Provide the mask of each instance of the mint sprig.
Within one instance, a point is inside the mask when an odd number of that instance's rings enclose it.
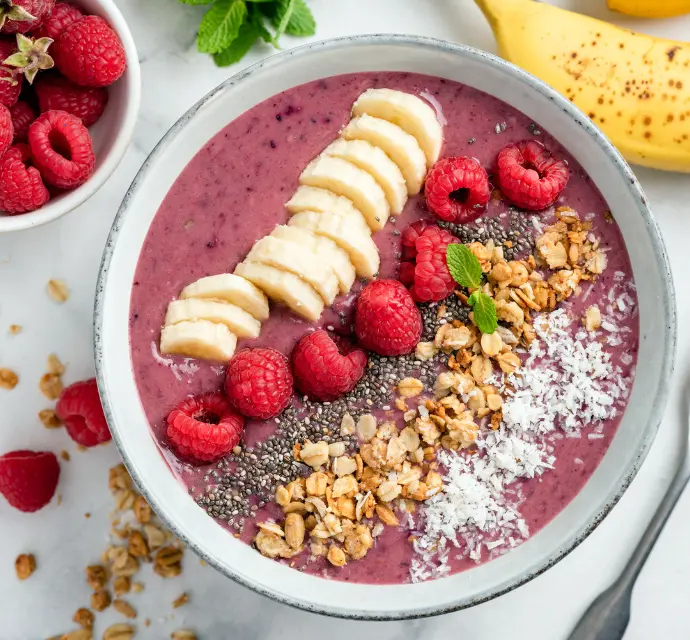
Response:
[[[295,36],[313,36],[316,28],[314,17],[304,0],[177,0],[183,4],[197,6],[210,5],[203,17],[197,35],[197,47],[200,52],[211,54],[217,66],[228,66],[242,59],[258,39],[278,47],[280,37],[285,33]]]
[[[463,287],[470,288],[475,288],[479,287],[482,281],[483,274],[481,266],[478,260],[467,246],[463,244],[451,244],[447,246],[446,255],[446,259],[449,270],[454,280]]]
[[[482,333],[487,334],[491,334],[495,332],[498,325],[496,308],[493,299],[483,292],[477,290],[468,297],[468,304],[473,308],[473,317],[475,323]]]
[[[467,303],[472,308],[474,321],[482,333],[491,334],[495,332],[498,326],[496,310],[494,300],[479,289],[483,281],[483,270],[478,259],[465,244],[449,244],[446,250],[446,261],[451,275],[455,281],[463,287],[474,290],[468,298]]]

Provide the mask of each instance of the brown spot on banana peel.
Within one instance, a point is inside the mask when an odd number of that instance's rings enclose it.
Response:
[[[690,137],[690,133],[683,130],[690,118],[686,112],[690,104],[690,78],[685,70],[690,66],[690,46],[623,31],[613,26],[548,5],[527,0],[476,0],[489,19],[496,34],[501,54],[539,76],[556,88],[564,92],[565,96],[591,115],[605,130],[629,160],[664,169],[690,171],[690,146],[683,136]],[[634,115],[636,123],[625,126]]]

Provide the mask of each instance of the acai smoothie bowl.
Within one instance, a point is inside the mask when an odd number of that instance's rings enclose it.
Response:
[[[628,166],[588,119],[542,83],[491,55],[448,43],[402,36],[368,36],[317,43],[273,57],[228,80],[180,119],[148,159],[122,205],[106,250],[96,302],[96,355],[100,388],[111,429],[130,472],[156,511],[180,538],[223,573],[266,595],[314,611],[349,617],[389,619],[430,615],[476,604],[517,586],[557,562],[599,523],[632,480],[653,439],[664,407],[675,347],[675,306],[665,251],[641,190]]]

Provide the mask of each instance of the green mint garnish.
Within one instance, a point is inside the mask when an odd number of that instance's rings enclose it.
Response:
[[[314,17],[304,0],[177,0],[185,5],[210,5],[202,19],[197,36],[197,48],[201,53],[210,53],[218,66],[228,66],[242,59],[256,41],[261,40],[279,47],[279,39],[284,33],[295,36],[313,36],[316,28]],[[273,26],[273,33],[266,27]]]
[[[481,266],[478,260],[468,247],[463,244],[451,244],[447,246],[446,255],[446,260],[451,275],[456,282],[462,286],[468,288],[476,288],[481,285],[483,274]]]
[[[240,29],[248,14],[246,5],[243,0],[216,0],[203,17],[200,25],[197,40],[197,47],[200,52],[214,54],[219,53],[228,48],[238,36]]]
[[[293,9],[285,28],[285,33],[295,36],[310,36],[315,34],[316,24],[311,12],[303,0],[294,0]],[[285,4],[285,2],[278,2],[279,5]]]
[[[483,334],[491,334],[495,332],[498,326],[496,308],[493,299],[481,291],[477,290],[471,294],[468,300],[468,304],[472,306],[474,321],[477,326]]]

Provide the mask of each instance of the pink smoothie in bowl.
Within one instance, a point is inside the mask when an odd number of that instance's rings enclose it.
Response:
[[[172,471],[201,508],[236,537],[295,569],[334,580],[389,584],[424,581],[456,573],[503,555],[548,524],[579,492],[600,463],[621,421],[635,374],[639,337],[637,298],[629,257],[620,231],[601,194],[579,164],[547,131],[512,107],[467,85],[431,76],[388,72],[341,75],[305,84],[279,94],[248,110],[211,139],[180,174],[157,212],[141,250],[131,296],[130,337],[132,363],[138,391],[153,434]],[[391,89],[416,96],[432,107],[444,133],[440,157],[475,158],[490,176],[492,193],[479,218],[466,224],[441,221],[427,205],[424,192],[409,197],[402,212],[372,234],[381,259],[377,279],[398,279],[408,257],[401,243],[410,224],[423,220],[450,233],[476,256],[498,313],[501,349],[496,353],[472,322],[465,289],[459,284],[443,299],[419,304],[424,327],[418,345],[407,355],[385,357],[369,351],[366,372],[351,392],[327,404],[295,395],[281,415],[269,420],[247,420],[241,442],[227,455],[207,465],[180,460],[166,435],[168,413],[190,396],[224,391],[225,363],[159,353],[161,332],[168,306],[186,286],[206,276],[233,272],[257,242],[291,219],[285,205],[298,188],[300,173],[337,137],[350,120],[352,104],[371,87]],[[517,209],[498,187],[495,158],[504,146],[524,140],[538,141],[568,168],[569,179],[554,204],[536,212]],[[348,294],[338,296],[316,321],[309,321],[273,301],[258,338],[240,339],[237,348],[271,347],[288,356],[303,335],[319,327],[356,343],[352,315],[366,281],[359,277]],[[337,497],[336,457],[357,461],[355,488]],[[326,463],[309,466],[299,453],[309,442],[331,445]],[[394,465],[386,456],[403,435],[418,439]],[[367,463],[377,446],[387,453],[379,466]],[[296,544],[292,526],[297,518],[303,528]],[[411,484],[399,484],[408,472],[420,474]],[[394,484],[394,499],[381,490],[385,482]]]

